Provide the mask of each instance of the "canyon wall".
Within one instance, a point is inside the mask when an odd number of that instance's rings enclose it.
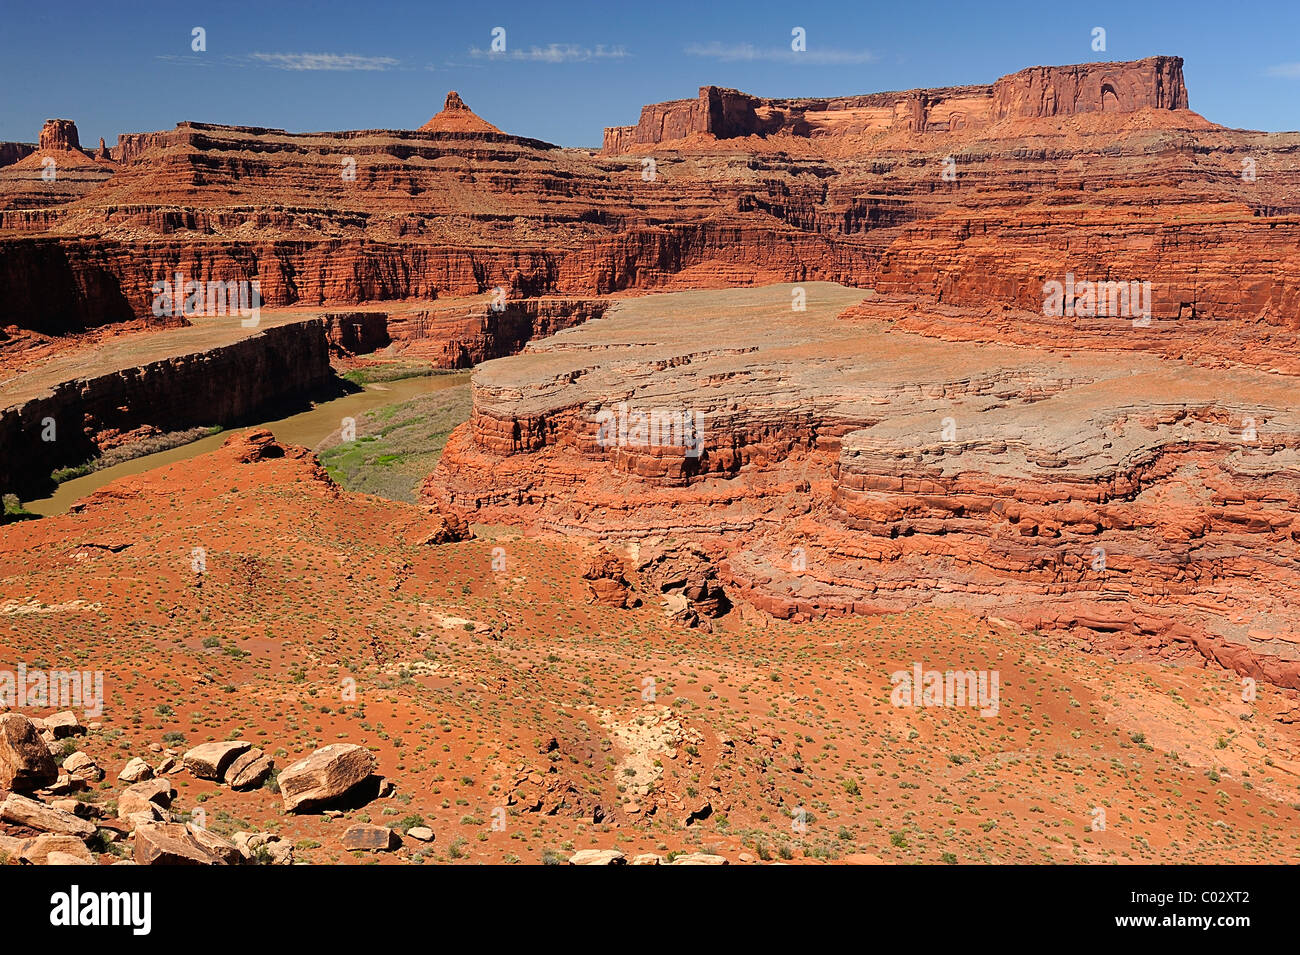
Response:
[[[1044,118],[1098,112],[1126,113],[1148,108],[1178,110],[1189,108],[1180,57],[1160,56],[1124,63],[1094,63],[1057,67],[1033,67],[1002,77],[992,85],[928,89],[820,99],[779,99],[755,97],[735,90],[710,86],[700,87],[697,98],[646,105],[636,126],[607,127],[602,150],[611,156],[642,150],[646,147],[704,136],[721,140],[751,136],[764,137],[782,133],[798,137],[830,135],[855,136],[899,128],[913,133],[948,132],[980,128],[1008,118]]]
[[[475,369],[472,419],[454,434],[424,491],[429,500],[465,519],[648,546],[674,539],[694,541],[710,555],[726,593],[781,618],[896,612],[918,606],[970,608],[1030,628],[1071,631],[1097,647],[1134,659],[1213,661],[1252,677],[1300,690],[1300,640],[1291,603],[1300,572],[1300,423],[1292,397],[1298,375],[1237,368],[1209,368],[1174,358],[1106,351],[945,342],[905,332],[861,311],[861,301],[889,304],[848,289],[808,284],[804,311],[790,309],[791,287],[659,295],[622,301],[600,322],[578,326]],[[667,426],[685,415],[694,419],[694,445]]]
[[[11,165],[35,152],[37,148],[35,144],[15,142],[0,142],[0,167]]]
[[[98,455],[102,447],[130,433],[142,436],[213,425],[234,425],[281,403],[298,402],[333,385],[335,378],[329,363],[329,343],[324,319],[312,319],[264,329],[236,342],[199,353],[185,354],[106,374],[62,382],[43,395],[0,411],[0,491],[29,499],[49,491],[52,470],[80,465]]]

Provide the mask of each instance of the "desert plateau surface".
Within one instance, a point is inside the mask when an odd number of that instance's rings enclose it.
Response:
[[[310,132],[192,120],[84,146],[74,119],[49,118],[32,141],[0,144],[0,862],[16,865],[1296,863],[1300,842],[1300,133],[1230,129],[1195,112],[1180,56],[1016,68],[980,84],[815,97],[765,97],[722,86],[592,119],[589,149],[518,134],[453,90],[401,127]],[[690,93],[663,75],[662,95]]]

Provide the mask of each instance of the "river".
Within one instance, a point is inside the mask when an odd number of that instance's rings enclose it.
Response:
[[[114,480],[194,457],[220,447],[230,434],[259,427],[269,429],[280,442],[315,449],[340,429],[343,418],[355,418],[372,409],[409,400],[420,395],[465,384],[470,380],[469,372],[414,377],[366,385],[362,391],[315,404],[311,409],[287,417],[266,421],[224,431],[181,446],[132,459],[62,483],[50,497],[27,502],[23,506],[31,512],[47,516],[66,513],[73,503]]]

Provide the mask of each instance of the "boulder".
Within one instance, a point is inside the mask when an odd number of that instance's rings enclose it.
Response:
[[[74,836],[45,834],[28,841],[20,855],[23,861],[32,864],[96,864],[95,857],[79,838]],[[76,860],[72,863],[61,862],[54,859],[56,855]]]
[[[201,744],[187,751],[182,757],[185,768],[195,776],[202,779],[221,780],[226,769],[239,755],[249,750],[251,746],[250,742],[239,740],[218,741]]]
[[[597,550],[588,560],[582,576],[588,582],[589,596],[594,602],[617,608],[625,608],[629,601],[629,585],[625,575],[624,563],[621,558],[602,547]]]
[[[136,813],[146,812],[157,818],[162,815],[161,810],[169,807],[176,793],[169,780],[158,778],[153,778],[131,785],[119,795],[117,805],[118,818],[128,818]]]
[[[266,832],[258,833],[238,832],[233,835],[231,840],[245,861],[253,863],[262,862],[277,865],[292,865],[294,860],[293,846],[278,835]]]
[[[258,748],[252,748],[238,756],[226,769],[224,775],[224,782],[233,789],[240,790],[253,788],[261,784],[275,767],[273,761]]]
[[[84,735],[87,731],[72,711],[62,711],[44,719],[45,725],[53,735],[55,739],[63,739],[78,735]]]
[[[429,842],[434,840],[435,834],[431,828],[424,826],[418,826],[410,828],[406,831],[406,835],[415,840],[422,842]]]
[[[148,823],[136,829],[133,856],[135,862],[142,865],[200,865],[225,864],[222,860],[212,855],[198,843],[183,823]]]
[[[702,853],[691,853],[678,856],[669,864],[674,865],[725,865],[729,864],[728,860],[721,855]]]
[[[617,850],[584,849],[577,852],[569,859],[568,864],[573,865],[619,865],[626,864],[625,854]]]
[[[26,848],[34,840],[18,838],[0,834],[0,865],[6,864],[12,860],[18,859]]]
[[[135,783],[150,779],[154,776],[154,771],[144,759],[134,756],[126,765],[118,775],[118,780],[128,783]]]
[[[37,792],[44,795],[63,796],[88,788],[86,782],[82,779],[65,772],[60,772],[55,782]]]
[[[634,856],[630,864],[635,865],[662,865],[662,860],[659,855],[652,853],[645,853]]]
[[[190,821],[186,826],[191,838],[207,853],[227,865],[236,865],[243,863],[243,856],[235,845],[207,829]]]
[[[35,725],[26,717],[13,713],[0,716],[0,789],[28,792],[54,783],[59,775],[57,766]]]
[[[88,838],[95,833],[95,825],[70,813],[60,810],[18,793],[11,793],[0,807],[0,820],[50,833],[75,836],[79,838]]]
[[[83,752],[78,751],[72,754],[63,761],[62,768],[73,778],[89,784],[97,782],[103,779],[106,773],[95,763],[93,759]]]
[[[128,813],[119,819],[133,832],[141,826],[156,822],[165,822],[170,821],[170,814],[153,803],[146,803],[146,808]]]
[[[280,773],[278,780],[285,809],[290,812],[311,809],[340,797],[372,774],[376,767],[376,759],[368,750],[355,744],[338,743],[326,746],[284,768]]]
[[[363,823],[358,823],[347,828],[342,835],[341,845],[348,850],[386,851],[396,847],[396,835],[393,830],[387,827]]]
[[[472,539],[473,534],[466,522],[457,515],[439,512],[436,508],[431,510],[427,520],[420,525],[417,531],[417,543],[422,546],[432,546]]]

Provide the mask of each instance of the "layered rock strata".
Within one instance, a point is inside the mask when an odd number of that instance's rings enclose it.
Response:
[[[317,317],[247,331],[239,328],[185,330],[161,343],[156,336],[124,338],[93,355],[94,365],[81,366],[91,355],[71,355],[4,381],[4,407],[0,409],[0,488],[28,499],[48,490],[53,470],[81,465],[112,445],[140,437],[203,426],[236,424],[265,409],[303,400],[337,386],[329,361],[329,321]]]
[[[626,542],[673,536],[695,539],[710,553],[729,593],[782,617],[899,610],[918,605],[973,607],[1028,627],[1080,629],[1099,646],[1142,657],[1213,659],[1248,675],[1300,689],[1300,637],[1290,605],[1300,566],[1300,421],[1293,403],[1295,377],[1257,371],[1212,369],[1144,355],[947,343],[901,331],[849,308],[863,295],[833,286],[809,285],[805,311],[792,311],[792,287],[657,296],[620,303],[601,321],[574,328],[475,370],[473,417],[450,441],[425,494],[467,520],[515,523]],[[684,414],[697,415],[703,448],[696,455],[671,427]]]
[[[781,134],[806,138],[855,136],[888,130],[949,133],[980,129],[1002,120],[1058,117],[1097,112],[1127,113],[1145,109],[1184,110],[1189,106],[1180,57],[1158,56],[1139,61],[1030,68],[1002,77],[992,84],[825,98],[783,99],[763,98],[716,86],[700,86],[697,98],[645,105],[637,125],[605,128],[603,150],[608,154],[642,152],[657,145],[703,137],[720,140]]]

